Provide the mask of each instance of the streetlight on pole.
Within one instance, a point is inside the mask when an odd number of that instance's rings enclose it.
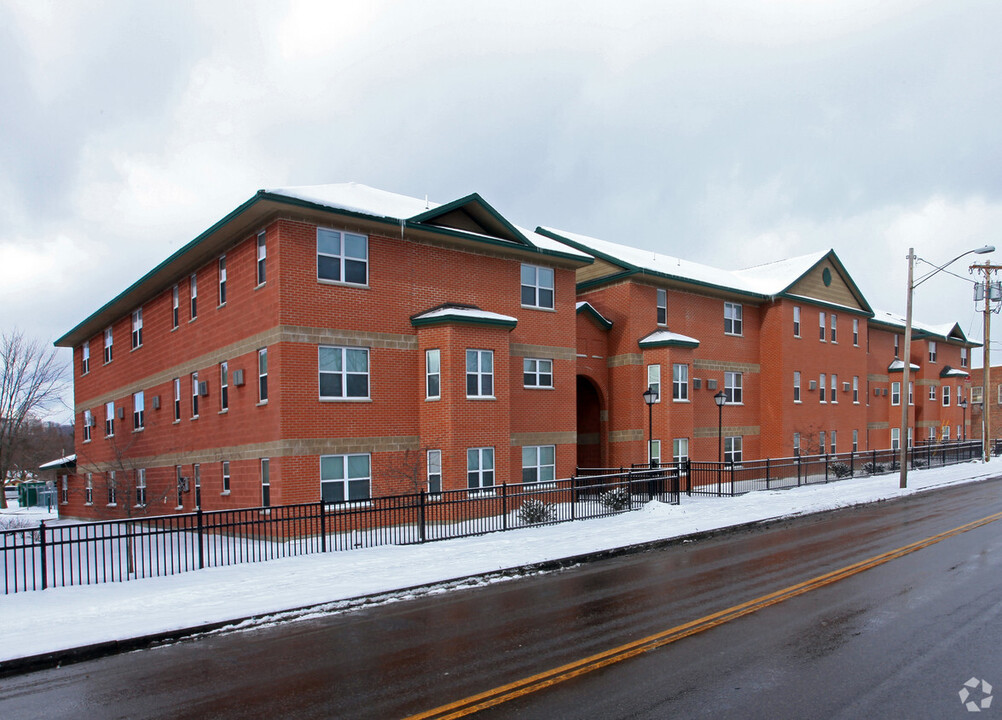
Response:
[[[643,398],[649,409],[649,431],[648,454],[648,467],[652,469],[653,463],[652,411],[653,404],[657,403],[660,394],[651,387],[648,387],[643,394]]]
[[[718,464],[722,462],[722,408],[728,398],[722,390],[714,395],[714,400],[718,408]]]
[[[915,288],[938,273],[957,260],[971,253],[984,254],[994,252],[995,246],[986,245],[979,248],[966,251],[942,265],[934,265],[934,269],[917,280],[914,280],[914,262],[916,258],[913,248],[909,248],[908,258],[908,277],[906,307],[906,320],[903,361],[902,393],[903,397],[901,404],[901,425],[899,443],[900,488],[907,488],[908,417],[909,407],[908,403],[911,362],[912,307],[913,293]],[[989,339],[985,338],[986,347]]]
[[[966,442],[966,410],[968,406],[968,402],[965,398],[960,400],[959,404],[962,410],[962,440]]]

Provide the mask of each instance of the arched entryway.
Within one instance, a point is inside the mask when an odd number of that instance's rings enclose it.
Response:
[[[577,466],[581,468],[589,468],[604,467],[604,459],[601,431],[601,399],[598,389],[590,379],[578,374],[577,379]]]

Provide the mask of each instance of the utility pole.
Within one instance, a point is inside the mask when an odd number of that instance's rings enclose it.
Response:
[[[1002,298],[1002,290],[996,282],[994,289],[991,278],[994,273],[1002,270],[1002,265],[995,265],[986,261],[983,265],[972,264],[969,269],[972,273],[976,272],[984,274],[983,295],[984,299],[983,344],[983,379],[982,402],[983,432],[983,455],[985,463],[989,461],[991,454],[991,428],[989,407],[990,367],[990,327],[991,301],[999,302]]]

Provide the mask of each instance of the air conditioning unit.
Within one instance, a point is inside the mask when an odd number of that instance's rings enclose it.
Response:
[[[245,381],[244,380],[244,373],[243,369],[237,369],[232,371],[232,381],[235,386],[243,386]]]
[[[119,420],[120,419],[124,419],[125,414],[124,411],[124,407],[119,407],[117,412]]]
[[[207,381],[198,381],[198,395],[203,397],[208,396],[208,386]]]
[[[817,389],[817,381],[813,380],[812,380],[810,381],[809,382],[809,391],[813,391]]]
[[[702,380],[699,378],[693,378],[693,387],[696,391],[697,390],[701,389]]]
[[[880,388],[874,388],[874,395],[875,397],[879,397],[881,393]]]
[[[160,397],[161,396],[157,395],[152,397],[152,407],[155,411],[160,409]]]
[[[842,387],[844,392],[848,393],[850,391],[851,387],[850,383],[848,382],[843,382]]]
[[[707,389],[712,391],[717,389],[717,380],[713,379],[707,379]]]
[[[887,389],[885,388],[883,389],[882,390],[882,396],[887,396]]]

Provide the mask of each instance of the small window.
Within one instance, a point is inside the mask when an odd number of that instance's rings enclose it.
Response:
[[[426,399],[436,399],[440,398],[441,384],[440,349],[430,349],[426,351]]]
[[[85,505],[93,505],[93,478],[92,473],[86,473],[85,492]]]
[[[826,403],[826,391],[827,375],[824,373],[819,373],[819,403]]]
[[[660,402],[661,396],[661,368],[660,364],[652,364],[647,366],[647,378],[648,388],[655,393],[655,397],[654,402]]]
[[[673,462],[678,463],[685,463],[689,458],[689,442],[688,438],[677,438],[673,440]]]
[[[665,289],[658,288],[657,291],[657,324],[662,325],[667,325],[667,293]]]
[[[983,386],[972,386],[970,392],[970,403],[982,403],[983,397]]]
[[[834,312],[830,316],[830,341],[833,343],[837,343],[837,316]]]
[[[799,457],[801,453],[801,438],[800,433],[793,433],[793,453],[795,457]]]
[[[661,457],[661,441],[658,439],[651,439],[649,442],[649,455],[652,466],[656,466],[660,465]]]
[[[724,302],[724,328],[725,334],[732,335],[742,335],[743,311],[742,305],[733,303]]]
[[[794,371],[793,376],[793,398],[794,402],[801,402],[801,373],[798,371]]]
[[[944,385],[942,389],[942,401],[943,407],[948,407],[951,403],[951,387],[948,385]]]
[[[891,382],[891,404],[894,406],[900,405],[901,401],[901,382]]]
[[[521,302],[522,306],[554,309],[554,272],[552,268],[541,267],[525,264],[521,264]]]
[[[819,312],[819,338],[822,343],[826,341],[826,312]]]
[[[259,403],[265,403],[268,399],[268,369],[267,348],[262,348],[258,350],[258,370],[259,380],[258,384],[259,394]]]
[[[929,401],[936,401],[937,399],[936,385],[929,385]]]
[[[142,346],[143,342],[142,334],[143,326],[142,309],[140,308],[132,312],[132,332],[131,336],[132,344],[132,349],[136,349]]]
[[[318,280],[360,285],[366,285],[368,281],[368,236],[336,231],[324,228],[317,228],[317,274]]]
[[[224,361],[219,365],[220,375],[220,411],[224,412],[228,410],[228,363]]]
[[[183,507],[183,496],[185,489],[185,479],[182,472],[182,466],[177,465],[175,474],[176,482],[176,490],[177,508],[179,509]]]
[[[801,337],[801,308],[798,306],[793,306],[793,331],[794,337]]]
[[[174,422],[180,421],[181,417],[181,400],[180,379],[176,377],[173,381],[174,401]]]
[[[724,463],[740,464],[742,461],[742,436],[730,436],[724,438]]]
[[[859,319],[854,317],[853,322],[853,345],[858,347],[859,343]]]
[[[141,391],[133,394],[133,417],[134,431],[144,430],[145,409],[144,394],[145,392]]]
[[[553,483],[555,479],[555,446],[551,445],[543,446],[526,446],[522,448],[522,480],[523,484]]]
[[[114,436],[114,427],[115,409],[114,402],[108,402],[106,404],[105,437],[110,437]]]
[[[331,347],[319,346],[319,391],[321,399],[364,399],[369,397],[369,350],[365,348]]]
[[[467,453],[467,471],[468,489],[470,494],[494,490],[495,480],[494,447],[482,447],[480,448],[468,448]]]
[[[83,442],[90,442],[92,438],[92,428],[94,424],[93,416],[91,410],[85,410],[83,413]]]
[[[727,404],[741,404],[743,401],[743,388],[742,390],[743,380],[742,373],[738,372],[724,372],[724,390]]]
[[[937,362],[937,343],[934,341],[928,341],[928,350],[929,362],[933,363]]]
[[[226,304],[226,256],[224,255],[219,258],[218,265],[218,304],[221,306]]]
[[[943,429],[942,441],[949,441],[951,437],[950,426],[944,424]]]
[[[230,482],[231,478],[230,461],[222,461],[222,492],[226,494],[230,493]]]
[[[837,374],[831,374],[830,396],[830,400],[833,404],[837,404]]]
[[[190,277],[190,320],[195,320],[197,317],[197,276],[193,273]]]
[[[553,388],[553,379],[552,360],[548,359],[528,358],[523,358],[523,377],[524,387],[529,388]]]
[[[427,451],[427,491],[429,495],[436,496],[440,495],[442,491],[442,479],[441,450],[436,449]]]
[[[270,458],[262,458],[260,462],[261,489],[262,491],[262,507],[270,507]]]
[[[145,507],[147,503],[147,493],[146,470],[142,468],[136,470],[136,506],[141,507]]]
[[[466,350],[466,394],[468,398],[481,397],[489,398],[493,396],[493,350]]]
[[[914,405],[914,397],[913,392],[914,382],[910,380],[908,387],[908,405]]]
[[[371,475],[370,470],[370,454],[351,454],[349,455],[337,455],[321,456],[320,461],[321,483],[321,495],[324,503],[333,504],[370,500]]]
[[[836,430],[832,430],[830,434],[830,454],[837,454]]]
[[[199,415],[199,403],[198,380],[198,372],[191,373],[192,394],[191,399],[192,420],[197,419]]]
[[[688,364],[673,364],[673,400],[678,401],[688,401],[689,397],[688,389],[689,391]]]
[[[263,285],[266,281],[266,259],[267,255],[266,238],[266,231],[260,231],[257,236],[257,244],[256,281],[258,286]]]
[[[113,358],[113,332],[111,327],[109,327],[104,330],[104,364],[107,364],[111,362]]]
[[[826,435],[825,431],[819,431],[819,452],[823,455],[826,451],[825,446],[826,439]]]
[[[88,374],[90,369],[90,347],[89,342],[84,342],[82,346],[81,357],[81,374],[84,375]]]
[[[968,367],[968,348],[962,347],[960,350],[960,363],[961,367]]]
[[[117,494],[116,475],[116,471],[109,471],[106,475],[108,505],[112,506],[117,504]]]
[[[200,464],[193,464],[193,475],[195,499],[194,505],[196,509],[200,509],[201,505],[201,477]]]
[[[858,430],[854,429],[852,437],[852,452],[858,452]]]
[[[68,475],[60,475],[60,500],[61,504],[68,504]]]
[[[172,289],[172,329],[177,329],[179,326],[179,289],[178,285],[174,285]]]
[[[895,334],[894,339],[894,355],[895,359],[899,359],[900,355],[900,336]]]
[[[859,403],[859,380],[858,376],[853,376],[852,383],[852,396],[854,405]]]

